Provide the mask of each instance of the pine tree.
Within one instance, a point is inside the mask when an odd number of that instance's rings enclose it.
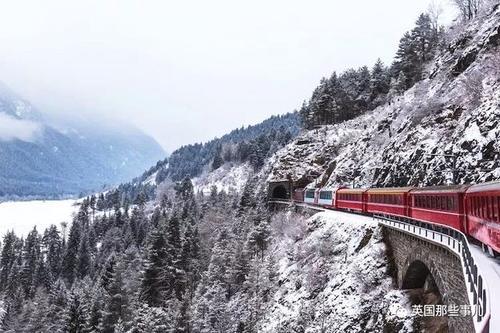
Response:
[[[65,319],[65,325],[64,332],[73,333],[84,333],[86,324],[88,320],[88,309],[85,303],[85,299],[83,299],[82,295],[77,294],[73,291],[69,295],[65,313],[64,317]]]
[[[182,245],[181,243],[179,219],[174,214],[171,218],[167,225],[167,259],[168,257],[167,266],[167,274],[169,287],[169,291],[173,291],[179,300],[180,300],[184,291],[185,283],[185,272],[181,268],[181,249]]]
[[[221,167],[224,163],[224,159],[222,157],[222,146],[220,145],[218,145],[215,152],[214,159],[213,159],[211,167],[212,167],[212,170],[216,170]]]
[[[62,265],[62,277],[70,284],[72,284],[74,280],[77,267],[78,259],[78,252],[81,240],[81,228],[78,220],[76,218],[71,227],[66,250],[63,260]]]
[[[60,273],[61,267],[63,248],[62,240],[60,234],[60,233],[55,225],[51,225],[48,229],[45,230],[42,240],[47,260],[47,267],[51,281],[55,281],[58,277]]]
[[[371,73],[371,94],[372,107],[376,107],[384,102],[384,97],[388,94],[390,87],[390,77],[387,69],[380,58],[379,58],[373,67]]]
[[[120,261],[118,261],[108,286],[107,295],[105,302],[105,306],[99,327],[103,333],[114,333],[117,324],[119,323],[124,327],[126,327],[131,319],[128,298],[124,285],[123,275],[123,268]]]
[[[28,235],[24,244],[23,255],[23,264],[21,270],[21,282],[23,286],[24,292],[26,297],[29,298],[33,297],[36,289],[37,285],[35,285],[35,275],[37,266],[40,259],[40,238],[38,233],[35,227]]]
[[[79,278],[82,279],[90,273],[91,263],[91,259],[88,237],[85,233],[82,237],[78,251],[78,262],[76,267],[76,271]]]
[[[0,261],[0,290],[5,290],[8,284],[8,278],[10,274],[11,269],[15,261],[16,257],[16,251],[15,246],[18,241],[13,231],[9,231],[4,237],[2,251]]]
[[[164,234],[161,230],[157,229],[151,232],[146,265],[146,267],[142,281],[141,290],[141,299],[149,305],[152,306],[161,306],[164,301],[164,295],[167,290],[168,286],[165,280],[165,273],[168,260],[167,243],[165,239]]]
[[[65,310],[67,307],[68,301],[68,297],[67,290],[64,283],[60,280],[57,280],[54,284],[49,294],[49,307],[47,310],[47,318],[49,318],[46,329],[47,332],[64,332],[65,324]]]

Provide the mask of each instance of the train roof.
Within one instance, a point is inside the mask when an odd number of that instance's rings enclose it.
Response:
[[[407,193],[414,189],[414,187],[399,187],[401,188],[395,187],[391,187],[393,188],[372,188],[368,189],[367,193],[370,194],[396,194]]]
[[[324,187],[319,190],[322,191],[334,191],[334,192],[339,190],[340,189],[345,188],[341,186],[335,186],[333,187]]]
[[[480,184],[475,185],[471,185],[467,191],[467,193],[471,193],[484,192],[496,191],[500,192],[500,181],[491,181],[493,182],[488,182]]]
[[[450,186],[434,186],[418,188],[414,188],[411,192],[411,194],[418,193],[448,193],[452,192],[459,193],[465,193],[469,187],[469,185],[452,185]]]
[[[357,194],[366,192],[368,190],[365,188],[342,188],[338,190],[338,192],[345,193]]]

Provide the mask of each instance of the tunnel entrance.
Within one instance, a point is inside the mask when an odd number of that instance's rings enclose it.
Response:
[[[283,199],[288,200],[290,197],[286,188],[282,185],[279,185],[275,187],[272,192],[272,198],[275,199]]]

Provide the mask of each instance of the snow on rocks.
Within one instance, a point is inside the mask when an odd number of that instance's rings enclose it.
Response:
[[[500,28],[500,6],[491,15],[473,21],[437,58],[430,75],[400,96],[395,96],[385,104],[354,119],[338,124],[325,126],[305,132],[275,155],[269,168],[268,180],[290,178],[301,183],[316,183],[320,185],[344,185],[355,181],[356,185],[367,186],[418,186],[448,184],[452,181],[453,160],[445,155],[456,155],[457,178],[460,183],[482,182],[499,179],[500,171],[500,84],[500,42],[490,42]],[[458,74],[455,64],[473,49],[476,56]]]
[[[306,231],[302,237],[300,233],[292,232],[293,237],[283,237],[270,252],[279,259],[278,272],[279,286],[264,312],[263,318],[259,322],[259,332],[288,332],[300,330],[304,332],[346,332],[381,331],[385,328],[391,331],[412,332],[412,320],[409,299],[402,291],[394,290],[391,279],[387,274],[387,260],[380,227],[370,218],[338,212],[329,211],[319,213],[307,220]]]
[[[199,176],[192,179],[195,192],[201,191],[205,194],[209,194],[213,186],[217,187],[217,191],[234,192],[241,192],[251,173],[251,167],[246,163],[241,164],[225,163],[218,169],[208,172],[209,171],[204,172]]]

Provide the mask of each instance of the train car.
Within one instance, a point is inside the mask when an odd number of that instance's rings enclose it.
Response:
[[[345,188],[342,186],[338,187],[328,187],[322,188],[319,190],[318,201],[317,199],[317,204],[326,208],[336,208],[336,192],[340,189]]]
[[[317,204],[324,207],[330,208],[334,207],[334,198],[335,190],[332,188],[321,188],[319,191]]]
[[[491,182],[472,186],[467,191],[465,195],[465,206],[467,221],[466,228],[469,235],[482,242],[487,248],[491,255],[498,255],[500,252],[500,182]]]
[[[343,188],[336,191],[336,200],[335,207],[339,209],[343,209],[353,211],[362,212],[366,212],[366,199],[365,197],[367,189],[351,189]]]
[[[293,198],[292,196],[293,201],[301,203],[305,201],[304,200],[305,190],[302,188],[297,188],[299,189],[295,189],[293,193]]]
[[[464,204],[464,198],[466,190],[470,186],[462,185],[454,186],[440,186],[420,188],[416,188],[409,192],[409,216],[414,219],[445,225],[459,230],[466,233],[465,223],[466,223]]]
[[[316,189],[310,188],[306,188],[304,194],[304,202],[310,204],[316,204]]]
[[[387,214],[399,216],[409,216],[408,199],[409,193],[414,187],[403,187],[401,188],[376,188],[368,189],[366,193],[366,209],[368,213],[383,214]]]

